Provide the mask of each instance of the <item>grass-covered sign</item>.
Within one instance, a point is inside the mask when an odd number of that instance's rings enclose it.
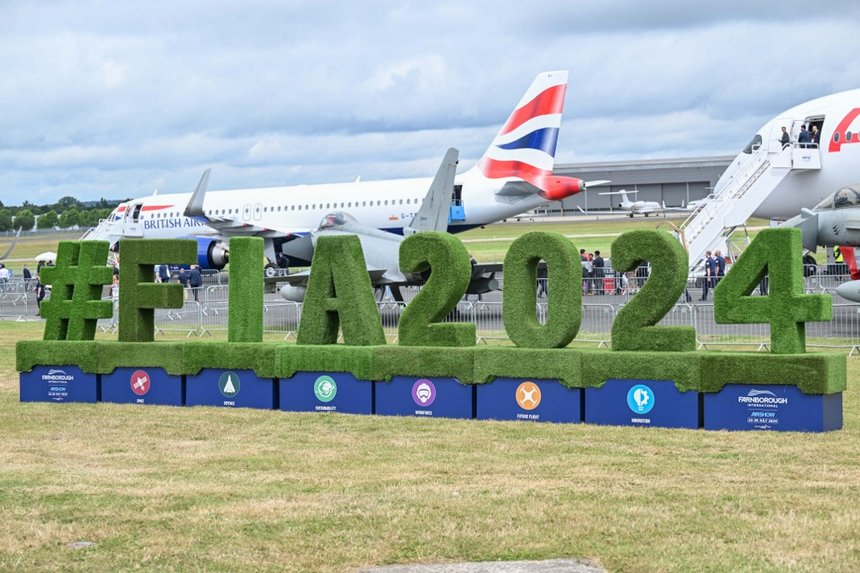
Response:
[[[111,316],[110,302],[99,301],[102,287],[110,282],[106,242],[61,242],[57,267],[44,275],[45,282],[54,286],[54,297],[42,304],[47,321],[43,341],[18,343],[17,366],[22,373],[39,366],[76,366],[91,374],[108,374],[119,368],[159,367],[172,376],[195,376],[207,369],[250,371],[262,379],[288,380],[301,372],[344,373],[375,383],[412,378],[422,399],[433,402],[438,386],[431,378],[455,379],[467,386],[491,383],[496,379],[552,380],[568,388],[599,388],[626,380],[652,382],[638,385],[627,398],[630,409],[648,412],[661,392],[649,393],[659,380],[673,385],[678,392],[718,393],[727,386],[769,386],[737,401],[749,407],[788,403],[773,392],[788,385],[812,396],[840,395],[846,384],[846,358],[843,354],[805,352],[804,322],[831,319],[830,296],[803,294],[799,230],[774,229],[761,232],[715,289],[715,312],[717,323],[760,322],[771,324],[771,353],[730,352],[695,352],[695,329],[657,325],[684,292],[687,254],[673,235],[657,230],[638,230],[620,236],[613,245],[613,266],[620,271],[632,270],[647,260],[653,269],[642,290],[625,305],[612,326],[612,350],[570,349],[581,323],[581,266],[576,246],[559,233],[531,232],[514,241],[505,259],[503,321],[513,346],[475,347],[475,324],[443,322],[466,291],[472,271],[467,251],[456,237],[443,233],[417,233],[401,243],[400,264],[405,272],[430,273],[426,284],[401,315],[397,344],[386,343],[359,240],[353,236],[324,237],[316,246],[296,344],[262,342],[262,239],[233,238],[231,244],[228,342],[154,342],[153,312],[158,308],[179,308],[183,304],[181,286],[154,283],[153,264],[194,262],[195,243],[187,240],[123,240],[119,296],[119,341],[94,341],[96,320]],[[549,284],[547,320],[539,322],[535,314],[537,265],[546,262]],[[765,275],[771,279],[769,296],[749,296]],[[535,388],[526,385],[519,389],[533,399]],[[757,420],[768,412],[749,411],[749,419]],[[338,382],[330,376],[329,389],[335,393]],[[521,408],[532,407],[516,398]]]

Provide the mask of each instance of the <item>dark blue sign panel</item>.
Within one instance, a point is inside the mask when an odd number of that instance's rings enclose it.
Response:
[[[562,385],[556,380],[531,380],[504,378],[498,378],[491,383],[477,385],[476,404],[477,419],[515,420],[572,423],[582,422],[582,390],[568,388]]]
[[[95,403],[99,398],[98,375],[85,373],[78,366],[35,366],[31,372],[21,372],[19,377],[20,383],[20,401],[25,402],[74,402]]]
[[[280,380],[280,409],[284,411],[305,412],[334,412],[369,415],[373,413],[373,382],[358,380],[351,373],[331,372],[298,372],[292,378]]]
[[[724,387],[720,392],[704,394],[704,428],[711,430],[763,430],[819,432],[841,429],[843,421],[841,393],[826,395],[806,395],[799,388],[789,385],[770,385],[760,386],[737,384],[731,384]]]
[[[117,368],[110,374],[101,374],[101,400],[105,402],[140,404],[146,404],[184,406],[184,383],[182,377],[167,374],[163,368]]]
[[[647,426],[678,428],[700,428],[699,418],[698,393],[693,391],[680,392],[672,381],[664,381],[625,379],[610,379],[600,388],[585,388],[585,422],[606,425]]]
[[[391,382],[376,382],[376,414],[383,415],[415,416],[430,417],[461,418],[469,419],[473,418],[474,386],[462,384],[454,378],[431,378],[394,377]]]
[[[274,379],[268,378],[260,378],[251,370],[237,370],[203,369],[198,375],[186,377],[186,404],[190,406],[201,405],[229,407],[241,407],[265,409],[275,409],[277,402],[277,385]]]

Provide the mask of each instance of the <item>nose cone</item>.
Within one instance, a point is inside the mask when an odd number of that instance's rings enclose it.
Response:
[[[847,300],[854,302],[860,302],[860,280],[856,280],[841,284],[836,290],[838,295]]]

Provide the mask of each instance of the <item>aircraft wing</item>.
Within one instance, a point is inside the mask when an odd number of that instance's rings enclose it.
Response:
[[[195,218],[221,233],[224,238],[235,236],[257,236],[265,238],[284,238],[296,235],[306,235],[313,229],[290,229],[273,226],[264,227],[247,222],[231,216],[223,215],[207,215],[203,209],[204,201],[211,169],[207,169],[203,174],[184,211],[184,216]]]
[[[17,232],[12,242],[5,252],[0,256],[0,261],[1,261],[7,258],[15,247],[20,237],[23,227],[20,227]]]

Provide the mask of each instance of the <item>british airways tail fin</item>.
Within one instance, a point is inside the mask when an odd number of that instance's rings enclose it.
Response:
[[[476,170],[487,179],[527,182],[549,200],[558,200],[582,190],[584,183],[578,179],[552,175],[568,80],[568,71],[552,71],[539,74],[523,96],[476,166]]]

